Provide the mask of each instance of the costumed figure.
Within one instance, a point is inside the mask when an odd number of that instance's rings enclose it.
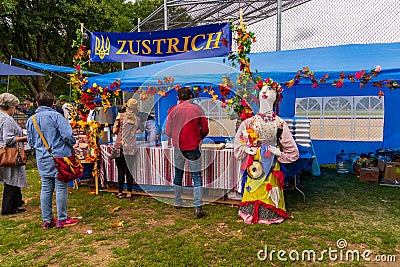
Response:
[[[247,119],[242,122],[235,136],[234,147],[234,152],[236,159],[242,160],[241,170],[244,170],[242,185],[242,190],[243,194],[242,201],[239,206],[239,214],[243,219],[245,223],[251,224],[262,223],[267,224],[280,223],[290,216],[286,211],[283,191],[284,181],[284,173],[281,171],[279,163],[290,163],[296,161],[299,155],[297,146],[290,131],[286,122],[274,113],[274,107],[278,106],[281,96],[282,89],[279,84],[268,78],[262,84],[259,84],[260,89],[259,96],[260,108],[258,113],[252,117]]]

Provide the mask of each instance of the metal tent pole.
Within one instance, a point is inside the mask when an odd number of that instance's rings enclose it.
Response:
[[[164,0],[164,30],[168,30],[168,15],[167,4],[167,0]]]
[[[140,27],[141,20],[139,17],[138,20],[138,32],[142,31],[140,29]],[[138,63],[139,68],[140,67],[142,66],[142,62],[140,60]]]
[[[277,0],[277,28],[276,51],[280,51],[281,49],[281,34],[282,16],[282,0]]]
[[[9,91],[9,85],[10,75],[8,75],[7,80],[6,92],[8,93]],[[12,56],[10,57],[10,61],[9,65],[12,65]]]

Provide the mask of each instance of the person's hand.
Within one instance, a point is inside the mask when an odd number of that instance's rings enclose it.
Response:
[[[277,157],[280,157],[281,156],[281,152],[279,148],[272,146],[269,145],[268,147],[268,151],[269,151]]]
[[[27,136],[22,136],[20,137],[16,137],[16,142],[27,142]]]
[[[257,148],[253,147],[246,147],[244,151],[246,151],[244,152],[251,155],[255,155],[257,152]]]

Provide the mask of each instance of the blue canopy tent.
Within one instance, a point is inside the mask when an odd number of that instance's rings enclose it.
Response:
[[[2,63],[0,63],[0,76],[45,76],[44,74],[28,70],[14,66]],[[6,84],[7,86],[7,91],[8,93],[9,81],[5,82],[1,80],[0,81],[1,84]]]
[[[361,89],[358,82],[353,83],[346,79],[342,88],[337,88],[331,85],[334,79],[338,79],[341,72],[348,74],[363,70],[370,70],[379,65],[383,68],[375,80],[400,79],[400,43],[388,43],[386,44],[361,44],[283,51],[260,53],[250,55],[252,70],[257,70],[263,78],[270,77],[279,82],[287,82],[295,76],[296,72],[304,67],[308,67],[315,73],[315,77],[320,78],[328,73],[329,77],[325,83],[316,88],[311,88],[311,80],[301,79],[300,83],[289,89],[285,89],[283,93],[284,98],[280,110],[280,117],[294,117],[296,98],[332,96],[377,96],[378,88],[373,87],[371,82]],[[239,72],[229,67],[228,62],[224,62],[224,58],[211,58],[202,60],[180,61],[170,61],[89,78],[89,84],[96,83],[106,86],[115,80],[120,78],[122,87],[127,89],[144,85],[157,85],[157,80],[167,75],[175,78],[175,83],[183,85],[199,83],[200,84],[220,84],[222,76],[234,76]],[[398,147],[400,139],[400,121],[395,116],[396,105],[400,102],[400,90],[391,91],[384,86],[385,101],[383,136],[383,141],[348,141],[326,140],[313,140],[315,150],[320,163],[333,163],[336,155],[342,148],[349,152],[364,152],[373,151],[381,147],[389,148]],[[161,119],[165,117],[169,106],[176,103],[176,97],[168,97],[160,100],[157,107]],[[190,65],[194,68],[184,67]],[[214,65],[220,66],[214,69]]]
[[[53,72],[68,73],[73,73],[76,71],[74,67],[61,66],[36,62],[25,60],[20,59],[16,58],[11,59],[23,65],[36,69]],[[86,71],[85,70],[84,74],[89,75],[99,75],[98,73]]]
[[[0,76],[46,76],[43,74],[39,73],[28,70],[14,66],[2,63],[0,63]]]

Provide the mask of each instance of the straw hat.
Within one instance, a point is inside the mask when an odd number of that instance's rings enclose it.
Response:
[[[136,110],[138,106],[138,101],[135,99],[131,98],[125,103],[125,107],[127,107],[127,108]]]

